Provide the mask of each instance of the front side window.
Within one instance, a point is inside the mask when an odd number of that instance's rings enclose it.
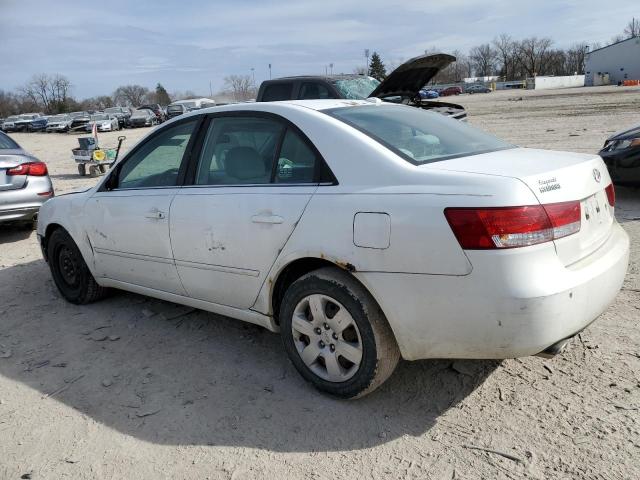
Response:
[[[196,185],[214,185],[267,184],[271,182],[272,173],[275,155],[284,127],[280,122],[271,119],[252,117],[221,117],[213,119],[209,127],[203,147],[196,177]]]
[[[324,112],[348,124],[370,136],[409,162],[418,165],[464,156],[476,155],[515,147],[460,121],[450,119],[441,114],[414,107],[397,105],[363,105],[359,106],[329,109]]]
[[[177,185],[179,169],[192,134],[199,119],[194,119],[162,130],[136,150],[121,166],[118,176],[118,188],[145,188],[175,186]]]

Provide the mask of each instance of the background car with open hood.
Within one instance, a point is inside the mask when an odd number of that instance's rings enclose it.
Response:
[[[386,102],[405,104],[436,112],[455,119],[464,120],[468,117],[463,106],[452,103],[423,99],[420,92],[441,70],[457,59],[453,56],[446,54],[433,54],[412,58],[394,70],[381,82],[371,77],[355,74],[323,76],[297,76],[264,81],[260,86],[256,102],[291,100],[330,99],[341,99],[360,100],[375,96]]]

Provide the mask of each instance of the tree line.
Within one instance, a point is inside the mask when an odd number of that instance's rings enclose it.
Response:
[[[70,94],[73,86],[68,78],[60,74],[54,74],[50,75],[43,73],[35,75],[24,85],[13,91],[0,90],[0,117],[29,112],[41,112],[47,114],[67,113],[73,111],[98,110],[116,106],[136,107],[145,104],[153,104],[168,105],[173,99],[192,98],[196,96],[193,92],[176,92],[171,96],[159,82],[153,90],[140,85],[126,85],[118,87],[111,95],[103,95],[77,100]]]
[[[547,37],[532,37],[521,39],[516,39],[506,34],[501,34],[489,42],[472,47],[467,53],[457,50],[450,53],[458,59],[441,71],[431,82],[436,83],[452,83],[461,82],[464,78],[475,77],[497,76],[506,81],[519,80],[539,75],[566,75],[583,74],[585,58],[588,52],[602,47],[600,43],[577,42],[565,49],[555,47],[552,39]],[[379,80],[386,78],[386,69],[378,54],[374,52],[368,69],[356,68],[355,73],[365,73]],[[616,43],[625,39],[640,36],[640,20],[634,18],[627,24],[622,33],[613,37],[610,43]],[[439,53],[441,49],[431,48],[424,53]]]

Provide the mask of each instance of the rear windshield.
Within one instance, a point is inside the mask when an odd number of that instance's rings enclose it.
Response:
[[[414,107],[398,105],[363,105],[359,106],[329,109],[324,112],[350,125],[368,135],[411,163],[418,165],[464,156],[474,155],[515,147],[507,143],[459,121],[448,118],[441,114]]]
[[[18,149],[20,148],[17,143],[16,143],[9,137],[1,132],[0,133],[0,150],[5,149]]]
[[[341,94],[342,98],[347,99],[367,99],[370,95],[380,83],[379,81],[371,77],[362,76],[362,77],[335,80],[333,83]]]
[[[172,111],[170,112],[178,111],[182,112],[183,108],[183,106],[181,105],[170,105],[167,107],[167,111]]]

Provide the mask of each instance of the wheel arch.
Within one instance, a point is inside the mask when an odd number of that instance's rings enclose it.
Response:
[[[325,267],[335,267],[347,272],[354,278],[354,280],[361,284],[380,306],[377,298],[373,294],[361,281],[354,273],[356,269],[351,263],[345,262],[321,254],[301,256],[292,259],[278,268],[277,273],[267,279],[270,286],[268,304],[270,312],[273,316],[275,323],[279,324],[278,318],[281,301],[288,287],[299,278],[312,271]]]

